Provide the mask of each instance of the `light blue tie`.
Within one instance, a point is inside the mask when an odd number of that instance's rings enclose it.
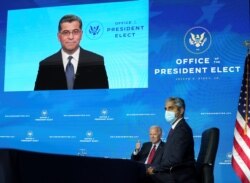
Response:
[[[74,82],[75,76],[74,71],[74,67],[72,63],[71,64],[71,60],[74,58],[71,56],[68,57],[68,62],[66,66],[66,76],[68,89],[73,89]]]

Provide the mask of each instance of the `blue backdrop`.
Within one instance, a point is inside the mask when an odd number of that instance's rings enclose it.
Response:
[[[169,129],[169,125],[164,120],[164,100],[170,96],[180,96],[186,100],[186,118],[193,130],[195,142],[196,157],[199,150],[202,131],[210,127],[220,127],[221,134],[215,169],[215,183],[234,183],[239,182],[231,166],[233,134],[245,56],[247,51],[243,42],[249,38],[249,0],[238,1],[230,0],[137,0],[133,1],[91,0],[82,1],[78,0],[16,0],[4,3],[0,8],[0,68],[1,72],[0,77],[0,148],[14,148],[53,153],[116,158],[129,158],[137,140],[143,142],[148,141],[148,130],[151,125],[160,125],[164,130],[164,140]],[[58,20],[63,14],[72,13],[82,16],[84,24],[84,37],[81,44],[83,48],[97,52],[104,56],[111,89],[66,91],[32,91],[38,67],[39,61],[45,57],[59,50],[60,46],[56,37]],[[88,33],[88,26],[99,24],[101,28],[100,34],[96,37]]]

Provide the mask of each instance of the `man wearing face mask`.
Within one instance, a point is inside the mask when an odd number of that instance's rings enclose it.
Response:
[[[172,97],[166,100],[165,109],[165,118],[167,122],[171,125],[171,128],[165,144],[161,163],[157,166],[147,168],[148,179],[149,177],[148,182],[159,183],[196,183],[195,168],[194,150],[194,146],[193,135],[192,130],[185,120],[184,117],[185,107],[185,103],[183,99],[175,97]]]

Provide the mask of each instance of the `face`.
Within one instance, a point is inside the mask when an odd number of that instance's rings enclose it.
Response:
[[[170,111],[175,112],[175,117],[176,115],[177,119],[181,117],[182,117],[183,112],[184,112],[183,108],[177,108],[179,107],[175,105],[174,101],[167,101],[165,105],[165,109],[166,111]]]
[[[78,48],[82,37],[82,30],[80,29],[80,25],[78,21],[74,21],[72,22],[65,22],[61,24],[61,30],[58,34],[58,38],[61,44],[62,48],[65,52],[69,54],[73,54]]]
[[[150,137],[150,141],[154,144],[160,141],[161,137],[161,134],[159,130],[157,129],[159,128],[151,128],[149,133]]]

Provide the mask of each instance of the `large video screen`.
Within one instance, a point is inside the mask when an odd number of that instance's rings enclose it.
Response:
[[[239,182],[232,168],[231,163],[235,123],[247,48],[243,43],[250,38],[249,21],[249,1],[245,0],[238,1],[230,0],[183,1],[177,0],[73,0],[16,0],[5,2],[0,8],[0,103],[0,148],[12,148],[49,153],[96,157],[129,159],[137,141],[145,142],[149,141],[149,129],[151,125],[160,125],[163,130],[163,138],[165,142],[170,126],[164,119],[165,113],[164,109],[165,101],[168,97],[175,96],[183,98],[186,103],[185,119],[193,130],[196,158],[199,151],[202,132],[207,128],[216,127],[220,129],[220,141],[215,166],[215,182]],[[49,75],[49,80],[57,80],[57,70],[63,69],[60,37],[58,27],[59,22],[62,17],[70,14],[76,15],[82,19],[82,36],[80,42],[81,49],[99,55],[105,68],[108,81],[108,87],[99,88],[53,89],[35,90],[36,79],[40,70],[41,61],[56,53],[61,55],[61,66],[55,69],[55,74]],[[97,79],[98,71],[96,75],[86,76],[84,80],[91,82]],[[69,37],[78,34],[73,32],[68,33]],[[84,57],[88,64],[88,56]]]
[[[147,88],[148,84],[148,2],[144,1],[127,1],[125,2],[101,3],[74,5],[70,5],[51,7],[35,8],[12,10],[8,11],[7,24],[6,47],[4,86],[4,91],[33,91],[38,69],[39,62],[60,49],[60,43],[57,37],[59,20],[65,15],[72,14],[79,16],[83,19],[83,36],[81,42],[82,48],[96,52],[104,57],[108,77],[109,89],[124,88]],[[20,70],[25,71],[20,76]]]

